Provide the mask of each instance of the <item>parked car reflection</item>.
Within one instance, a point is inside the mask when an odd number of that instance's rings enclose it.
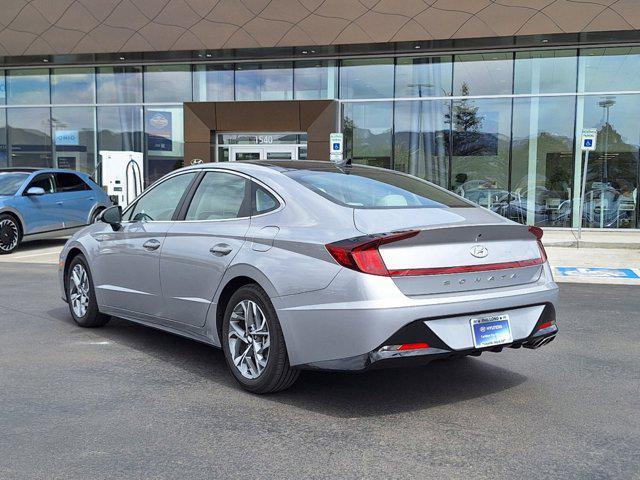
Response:
[[[496,187],[492,180],[470,180],[456,188],[456,193],[511,220],[524,224],[534,216],[535,225],[550,227],[570,227],[572,223],[572,208],[571,189],[553,190],[539,184],[532,190],[518,188],[511,192]],[[586,191],[582,217],[583,226],[587,228],[635,228],[636,220],[637,190],[631,190],[626,184],[593,182]]]

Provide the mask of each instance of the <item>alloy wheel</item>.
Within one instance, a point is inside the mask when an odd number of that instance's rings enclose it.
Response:
[[[74,313],[76,317],[81,318],[85,316],[87,312],[89,304],[89,281],[87,273],[83,265],[77,263],[73,268],[69,278],[69,298]]]
[[[0,221],[0,250],[5,252],[9,252],[13,250],[17,245],[19,238],[19,232],[18,228],[16,224],[13,220],[6,218]]]
[[[235,306],[230,319],[228,337],[230,351],[233,363],[242,376],[248,379],[256,379],[262,374],[267,365],[270,345],[270,335],[266,316],[258,304],[251,300],[243,300]]]

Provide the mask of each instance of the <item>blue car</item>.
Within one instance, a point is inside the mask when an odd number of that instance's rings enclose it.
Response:
[[[94,221],[101,211],[111,205],[109,197],[88,175],[76,171],[52,169],[2,168],[0,172],[0,254],[7,254],[12,252],[24,241],[65,236]]]

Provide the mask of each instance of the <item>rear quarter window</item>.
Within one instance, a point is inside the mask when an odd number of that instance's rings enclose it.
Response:
[[[73,192],[78,191],[91,190],[88,184],[81,179],[78,175],[70,173],[55,173],[56,183],[58,192]]]
[[[285,172],[286,175],[313,191],[335,203],[353,208],[370,209],[434,208],[471,207],[472,205],[453,194],[435,185],[417,178],[389,171],[356,167],[349,167],[342,170],[329,171],[323,170],[293,170]]]

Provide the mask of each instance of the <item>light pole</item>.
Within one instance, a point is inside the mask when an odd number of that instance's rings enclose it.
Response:
[[[425,164],[426,164],[427,160],[427,145],[426,138],[422,131],[422,108],[423,110],[422,102],[423,104],[422,98],[423,88],[432,88],[434,84],[426,83],[414,83],[406,85],[410,88],[418,88],[418,95],[420,99],[418,102],[419,103],[418,110],[418,146],[420,143],[420,136],[423,140],[423,144],[425,159]],[[418,172],[412,171],[411,174],[415,174]],[[418,160],[419,158],[419,149],[418,151]],[[426,170],[426,165],[425,166],[425,174],[427,169]]]
[[[610,110],[616,103],[614,97],[605,97],[597,104],[605,110],[605,123],[604,127],[605,131],[604,145],[603,164],[601,179],[600,215],[600,228],[604,228],[604,199],[605,183],[608,183],[608,154],[609,134],[610,126],[609,122],[610,116]]]

